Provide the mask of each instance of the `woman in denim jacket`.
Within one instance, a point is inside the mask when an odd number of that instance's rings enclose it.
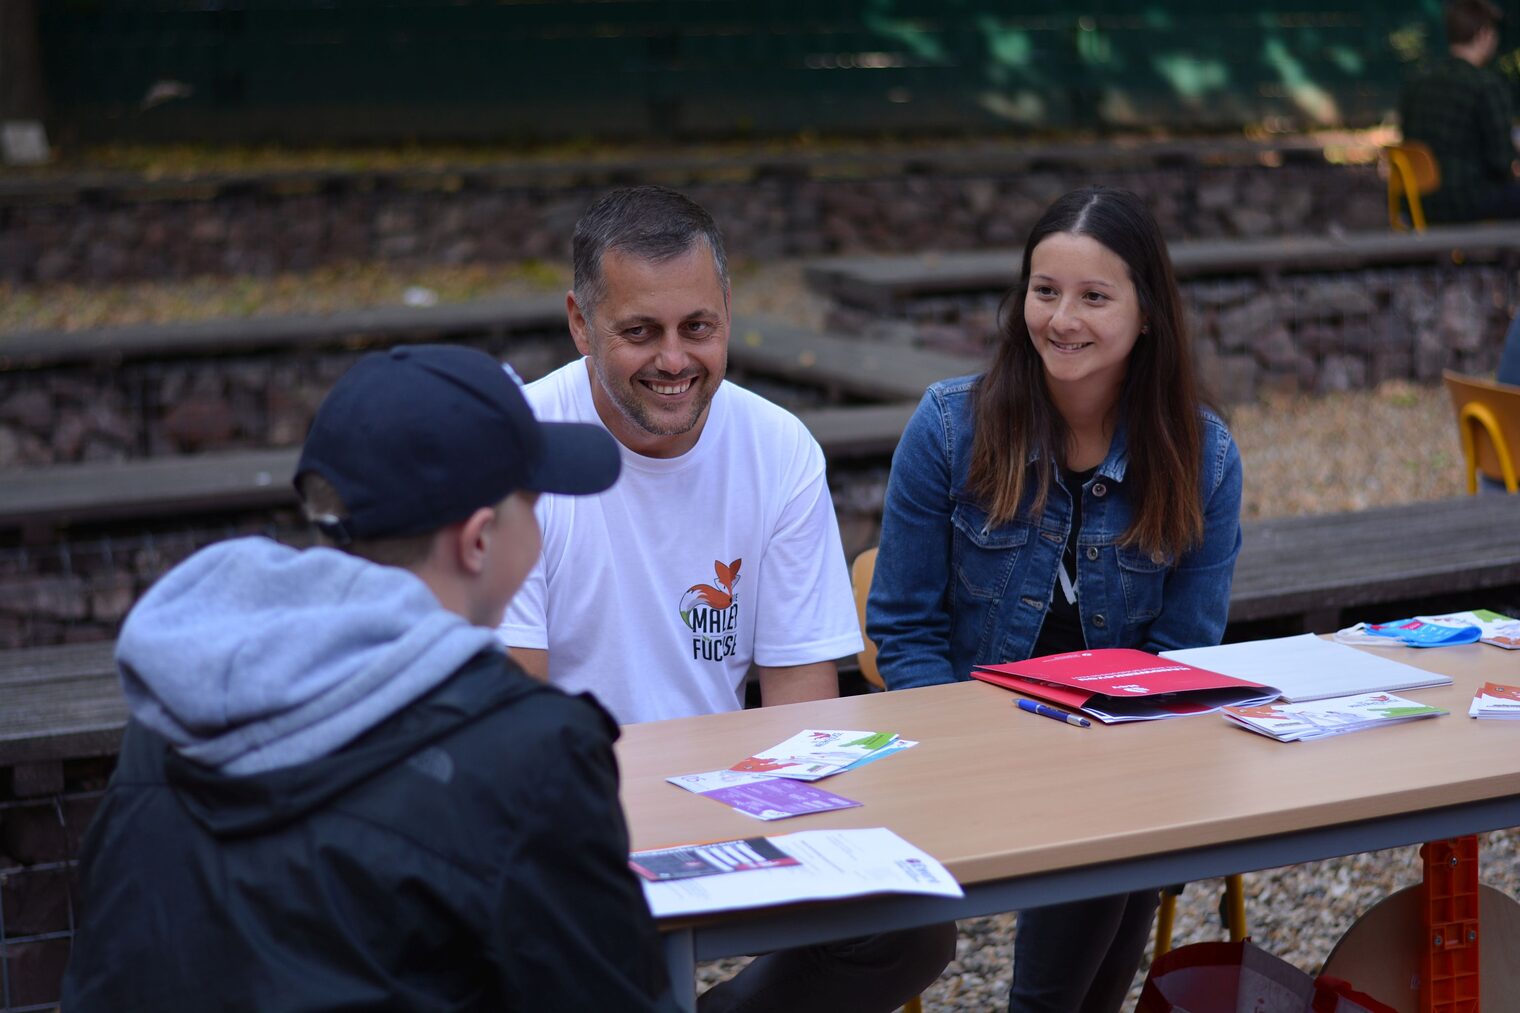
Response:
[[[879,646],[878,665],[890,689],[965,681],[973,665],[1090,648],[1126,647],[1152,651],[1217,644],[1224,630],[1233,569],[1240,543],[1241,461],[1226,424],[1204,406],[1195,380],[1181,302],[1167,251],[1153,217],[1133,193],[1095,186],[1058,199],[1034,227],[1023,254],[1023,281],[1007,298],[1001,342],[988,372],[930,386],[894,454],[868,611],[868,634]],[[1143,952],[1158,893],[1149,890],[1021,912],[1015,945],[1010,1013],[1106,1013],[1120,1009]]]

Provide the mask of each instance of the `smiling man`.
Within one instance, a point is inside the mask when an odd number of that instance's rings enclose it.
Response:
[[[529,386],[526,393],[540,418],[602,423],[622,445],[623,477],[612,492],[596,499],[540,498],[543,555],[505,617],[501,636],[525,669],[569,691],[591,691],[622,724],[735,710],[743,706],[746,674],[754,664],[765,706],[831,697],[839,693],[835,660],[862,646],[821,448],[791,413],[724,379],[730,326],[728,269],[719,229],[703,208],[667,188],[644,186],[613,191],[593,203],[577,225],[573,243],[574,287],[567,297],[568,323],[583,357]],[[764,955],[735,978],[702,995],[701,1011],[894,1010],[936,977],[954,953],[954,926],[943,925]]]
[[[501,627],[504,640],[528,670],[562,687],[593,692],[622,724],[740,709],[749,667],[756,665],[764,705],[837,696],[836,659],[859,651],[861,639],[820,447],[791,413],[725,380],[730,323],[728,271],[720,233],[707,212],[677,192],[649,185],[613,191],[594,203],[575,227],[573,289],[567,296],[567,323],[583,357],[527,387],[531,404],[545,418],[602,423],[623,447],[624,482],[596,507],[548,496],[538,506],[544,533],[544,555]]]

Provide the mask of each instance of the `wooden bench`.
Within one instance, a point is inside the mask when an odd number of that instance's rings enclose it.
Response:
[[[1486,607],[1491,593],[1516,593],[1520,577],[1520,496],[1484,495],[1347,512],[1272,519],[1246,523],[1232,591],[1229,620],[1237,626],[1267,620],[1298,627],[1296,631],[1328,632],[1357,620],[1403,618],[1386,612],[1390,606],[1461,599],[1463,608]]]
[[[117,751],[127,715],[113,661],[114,641],[0,651],[0,724],[0,769],[10,768],[10,792],[20,798],[55,793],[63,789],[62,761],[88,757],[113,756]]]
[[[1425,233],[1361,232],[1338,235],[1305,235],[1250,239],[1174,241],[1168,245],[1178,279],[1206,276],[1324,272],[1363,267],[1439,263],[1513,262],[1520,257],[1520,224],[1479,224],[1431,227]],[[914,299],[939,295],[1007,291],[1020,275],[1022,250],[988,250],[960,252],[933,252],[914,255],[833,257],[812,262],[805,273],[812,288],[842,303],[886,315],[897,315],[905,304]]]
[[[563,296],[460,301],[428,307],[381,307],[328,314],[256,317],[72,331],[21,332],[0,336],[0,371],[33,370],[79,363],[105,365],[133,360],[338,347],[375,348],[420,341],[460,342],[500,335],[563,333],[563,362],[577,355],[566,328]],[[919,398],[928,382],[979,369],[979,360],[938,352],[907,349],[874,350],[855,339],[811,331],[785,321],[763,316],[738,316],[732,320],[729,360],[732,369],[776,378],[869,401]]]
[[[977,372],[985,366],[982,358],[901,346],[884,347],[859,340],[811,331],[768,317],[734,318],[729,347],[729,369],[752,372],[826,390],[835,398],[844,395],[872,401],[918,401],[929,384],[945,378]]]
[[[299,452],[295,447],[146,459],[113,464],[63,465],[5,473],[0,483],[0,531],[19,530],[26,544],[42,544],[59,530],[80,526],[144,521],[193,515],[224,514],[292,507],[297,504],[291,482]],[[886,404],[819,408],[798,413],[833,462],[890,456],[917,402],[904,401]]]
[[[1494,594],[1515,594],[1520,580],[1520,496],[1480,496],[1351,512],[1251,522],[1245,525],[1243,549],[1237,565],[1229,615],[1233,626],[1266,621],[1279,623],[1278,633],[1302,631],[1327,632],[1357,619],[1399,619],[1388,608],[1422,609],[1421,602],[1442,602],[1439,607],[1483,607],[1494,603]],[[111,661],[112,643],[99,643],[0,652],[0,767],[17,767],[32,785],[52,783],[48,765],[76,757],[106,755],[114,751],[127,716]]]
[[[0,369],[35,369],[73,363],[111,363],[134,359],[150,359],[286,349],[385,346],[402,342],[449,341],[468,336],[561,331],[566,326],[563,297],[540,297],[480,299],[425,307],[387,306],[330,313],[247,317],[164,324],[132,325],[85,330],[19,332],[0,336]],[[566,336],[567,358],[573,353]]]

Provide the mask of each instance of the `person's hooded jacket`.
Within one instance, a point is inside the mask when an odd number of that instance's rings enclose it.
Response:
[[[613,722],[589,697],[573,697],[529,678],[498,648],[491,633],[444,609],[415,575],[327,549],[297,550],[249,537],[196,553],[154,586],[130,615],[117,646],[118,663],[131,712],[116,773],[86,838],[84,911],[64,985],[63,1007],[71,1013],[188,1010],[283,1011],[647,1010],[673,1008],[652,919],[627,862],[628,836],[618,801]]]

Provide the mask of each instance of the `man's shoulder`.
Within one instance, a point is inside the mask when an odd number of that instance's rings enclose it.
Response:
[[[580,386],[589,383],[584,359],[578,358],[525,385],[523,394],[540,419],[562,421],[584,421],[581,407]]]
[[[718,396],[727,399],[727,409],[736,420],[745,425],[765,425],[801,433],[809,432],[802,420],[789,410],[757,393],[730,380],[724,380],[720,387]]]
[[[748,455],[752,462],[794,462],[823,457],[821,447],[806,424],[788,409],[746,388],[725,380],[716,397],[723,399],[723,409],[726,415],[723,427],[725,434],[721,439],[731,447],[741,445],[753,448],[753,454]]]

